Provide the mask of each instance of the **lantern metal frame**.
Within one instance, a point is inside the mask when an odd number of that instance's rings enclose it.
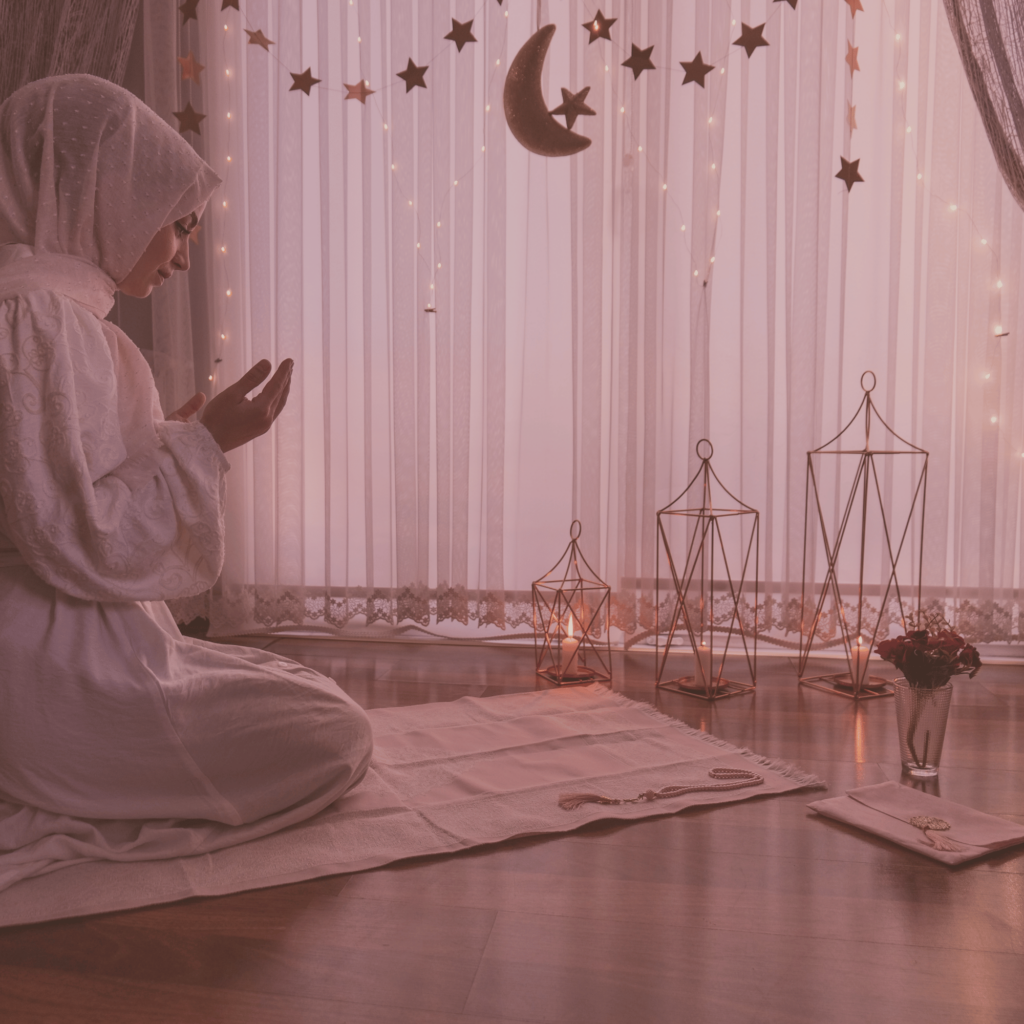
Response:
[[[570,529],[570,542],[555,566],[532,585],[536,673],[558,685],[610,682],[612,678],[610,631],[610,587],[601,580],[583,556],[578,543],[581,527],[579,520],[574,520]],[[578,647],[563,660],[563,644],[569,639],[577,639]]]
[[[807,453],[804,535],[800,620],[801,637],[798,670],[799,684],[858,701],[894,695],[892,680],[870,674],[868,662],[879,637],[890,594],[895,591],[904,633],[920,614],[921,606],[925,504],[929,453],[901,437],[882,419],[870,395],[878,382],[870,369],[860,376],[864,397],[846,426],[827,443]],[[897,539],[886,514],[875,458],[901,455],[923,456],[923,465],[915,483],[906,522]],[[821,502],[813,455],[857,456],[858,464],[834,539],[830,541]],[[864,614],[865,545],[870,493],[873,482],[889,565],[887,581],[879,605],[877,618],[871,626]],[[821,624],[827,597],[831,596],[846,655],[847,672],[805,675],[813,644]],[[860,505],[860,518],[856,626],[852,629],[841,597],[837,563],[856,506]],[[807,580],[808,553],[812,528],[811,497],[813,493],[817,525],[825,548],[827,570],[808,630],[806,613],[810,605],[808,592],[815,585]],[[910,592],[916,591],[916,609],[908,614],[896,570],[918,509],[920,514],[916,587],[912,582]],[[890,446],[874,450],[871,446],[872,415],[905,449]],[[864,449],[845,448],[840,440],[864,411]],[[865,646],[864,639],[870,629],[870,640]],[[870,386],[864,381],[870,376]]]
[[[718,478],[711,465],[714,448],[709,440],[703,438],[695,447],[702,464],[683,492],[657,513],[658,543],[656,590],[656,607],[660,609],[662,548],[666,558],[675,600],[671,621],[662,645],[659,613],[655,632],[657,664],[656,687],[712,701],[755,691],[756,687],[757,631],[756,614],[759,585],[759,512],[735,497]],[[684,628],[694,659],[694,674],[665,679],[667,661],[680,628]],[[682,573],[677,568],[665,524],[677,516],[693,520]],[[741,569],[738,581],[734,577],[722,531],[722,520],[750,516],[748,537],[743,519],[739,519]],[[737,635],[741,641],[750,682],[726,678],[724,673],[731,643]],[[752,630],[745,628],[740,603],[750,567],[753,557],[754,609],[755,617]],[[728,596],[732,607],[728,625],[715,622],[715,592]],[[695,486],[700,481],[702,506],[675,508]],[[716,507],[712,494],[712,478],[737,507]],[[696,620],[686,601],[699,586],[699,598]],[[716,674],[714,634],[725,638]],[[724,580],[715,578],[716,546],[726,575]]]

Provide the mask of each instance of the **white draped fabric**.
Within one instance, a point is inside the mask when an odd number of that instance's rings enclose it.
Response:
[[[246,0],[243,13],[204,4],[175,40],[206,66],[201,83],[179,81],[167,107],[205,112],[197,148],[226,181],[203,227],[210,342],[196,338],[197,372],[226,385],[258,357],[297,360],[291,400],[275,431],[235,461],[229,480],[229,546],[223,578],[210,594],[177,607],[179,620],[207,614],[214,632],[392,622],[450,634],[512,632],[530,622],[529,585],[559,558],[573,517],[583,521],[582,550],[613,589],[615,626],[631,638],[651,627],[657,559],[654,513],[678,495],[696,470],[695,442],[711,438],[716,472],[738,498],[761,511],[762,628],[781,644],[797,639],[803,552],[806,453],[839,432],[861,402],[861,373],[875,371],[877,409],[899,435],[931,452],[922,564],[907,562],[912,579],[922,567],[925,596],[977,641],[1015,641],[1024,549],[1020,546],[1024,360],[1019,353],[1022,215],[1000,178],[940,0],[895,0],[855,13],[839,2],[606,0],[611,39],[588,40],[589,1],[496,4],[482,0]],[[575,123],[593,144],[576,158],[530,155],[510,136],[501,110],[505,69],[539,20],[557,27],[542,79],[549,106],[587,86],[595,114]],[[886,509],[897,519],[909,509],[909,477],[896,465],[881,481]],[[170,60],[155,4],[147,8],[147,60]],[[636,78],[623,64],[633,45],[653,48],[653,69]],[[682,77],[698,50],[712,69],[701,86]],[[747,53],[733,40],[763,22],[766,45]],[[473,22],[474,44],[445,41],[453,20]],[[426,67],[424,90],[395,77],[410,61]],[[841,156],[860,167],[852,192],[836,178]],[[876,526],[867,577],[877,587],[882,573]],[[306,96],[291,79],[308,67],[319,81]],[[361,79],[374,91],[363,103],[345,96]],[[846,484],[840,473],[823,485],[834,498]],[[263,31],[270,49],[249,42],[244,29]],[[841,581],[854,579],[855,563],[841,562]]]

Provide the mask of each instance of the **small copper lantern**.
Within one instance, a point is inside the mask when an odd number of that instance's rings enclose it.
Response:
[[[660,620],[657,635],[657,686],[710,701],[753,691],[756,685],[756,662],[759,537],[759,513],[736,498],[723,485],[710,465],[714,447],[704,438],[695,447],[702,464],[684,491],[658,514],[658,573],[656,582],[659,608],[661,589],[671,587],[667,598],[674,604],[666,633],[662,636]],[[694,674],[666,679],[666,665],[675,641],[681,649],[693,651]],[[744,653],[749,682],[727,679],[724,674],[726,659],[733,644]],[[669,540],[673,523],[686,528],[686,561],[677,562]],[[743,591],[753,583],[753,610],[745,623]],[[730,507],[716,501],[711,480],[734,506]],[[666,559],[669,579],[661,578],[662,556]]]
[[[611,682],[610,611],[610,587],[601,580],[587,562],[577,544],[582,525],[575,519],[570,530],[570,543],[556,565],[544,576],[532,584],[536,670],[539,675],[557,684]]]

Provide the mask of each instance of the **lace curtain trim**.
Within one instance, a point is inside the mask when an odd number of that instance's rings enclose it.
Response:
[[[443,634],[444,622],[500,627],[507,635],[517,632],[533,635],[533,602],[530,592],[483,593],[452,589],[404,588],[400,590],[337,588],[327,594],[322,587],[247,586],[219,589],[214,609],[210,592],[168,602],[180,625],[199,619],[211,620],[214,636],[311,626],[341,631],[357,619],[367,627],[379,622],[399,627],[404,623]],[[971,643],[1022,643],[1020,597],[997,598],[928,598],[921,603],[924,618],[947,621]],[[801,630],[801,604],[798,589],[794,597],[767,596],[754,606],[742,599],[739,607],[744,630],[750,635],[757,629],[758,642],[782,649],[799,650]],[[620,592],[612,595],[610,624],[625,635],[625,647],[654,645],[654,601],[638,593]],[[826,608],[819,624],[814,649],[829,650],[842,645],[838,609]],[[715,602],[715,631],[724,635],[731,629],[732,603],[726,596]],[[878,637],[885,637],[899,620],[899,604],[891,599],[879,624]],[[674,604],[664,595],[658,606],[659,630],[664,633],[669,625]],[[879,602],[865,599],[862,616],[868,622],[879,621]],[[847,621],[856,620],[856,602],[843,601],[843,614]]]

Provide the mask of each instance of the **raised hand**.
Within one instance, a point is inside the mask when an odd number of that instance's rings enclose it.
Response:
[[[176,411],[167,417],[167,421],[183,422],[187,422],[191,416],[200,410],[206,402],[206,397],[204,393],[198,392]]]
[[[285,405],[289,393],[293,362],[289,359],[281,363],[271,379],[259,394],[250,400],[245,396],[266,379],[272,367],[270,360],[262,360],[245,373],[238,381],[226,388],[206,405],[201,421],[225,453],[267,432]],[[194,399],[182,409],[188,408]]]

